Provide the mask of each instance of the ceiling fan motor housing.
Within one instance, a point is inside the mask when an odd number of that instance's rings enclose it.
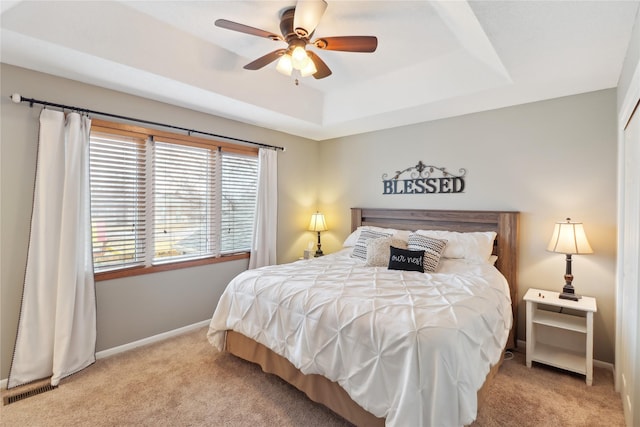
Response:
[[[312,34],[313,33],[309,34],[304,28],[298,28],[294,29],[293,26],[295,14],[295,8],[290,8],[285,10],[282,14],[280,24],[280,29],[283,36],[286,42],[291,45],[296,40],[302,40],[306,44],[307,44]]]

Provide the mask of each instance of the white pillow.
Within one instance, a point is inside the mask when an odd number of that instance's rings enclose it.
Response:
[[[391,236],[396,239],[403,240],[404,242],[408,242],[409,237],[413,232],[409,230],[394,230],[394,234]]]
[[[492,254],[496,233],[492,231],[490,232],[459,232],[440,230],[419,230],[415,233],[425,236],[437,239],[446,240],[447,243],[442,256],[446,258],[463,259],[468,261],[485,263],[489,262],[490,257]]]
[[[353,247],[357,242],[359,237],[362,230],[369,230],[392,235],[397,238],[407,241],[408,237],[411,232],[407,230],[399,230],[388,228],[384,228],[372,226],[360,226],[347,237],[343,243],[343,247]]]
[[[353,247],[357,241],[361,228],[362,227],[358,227],[356,230],[351,233],[350,234],[345,240],[343,244],[343,247]]]
[[[407,242],[401,239],[398,239],[392,236],[393,237],[381,238],[376,238],[368,240],[366,244],[367,249],[366,256],[366,266],[379,267],[386,267],[388,266],[391,253],[390,247],[392,246],[404,249],[407,249]]]

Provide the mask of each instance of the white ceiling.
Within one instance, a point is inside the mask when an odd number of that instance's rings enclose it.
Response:
[[[326,79],[301,78],[299,86],[275,70],[275,63],[257,71],[243,70],[243,65],[286,44],[216,27],[213,22],[222,18],[279,34],[279,15],[284,9],[296,5],[294,1],[15,1],[2,0],[0,56],[2,62],[96,85],[308,138],[320,140],[597,90],[616,86],[640,1],[338,1],[328,0],[328,8],[316,30],[315,36],[374,35],[379,39],[376,53],[357,53],[314,50],[334,72]],[[36,98],[38,94],[21,94]]]

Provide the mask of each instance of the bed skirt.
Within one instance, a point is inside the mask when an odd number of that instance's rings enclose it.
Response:
[[[272,351],[263,345],[237,332],[229,330],[226,333],[225,350],[230,353],[240,358],[260,365],[263,371],[276,375],[306,394],[311,400],[324,405],[356,426],[378,426],[383,427],[386,419],[377,417],[364,409],[351,399],[344,389],[338,384],[320,375],[314,374],[304,374],[286,359]],[[478,392],[478,409],[486,397],[489,384],[497,372],[502,362],[502,357],[499,362],[492,367],[482,387]]]

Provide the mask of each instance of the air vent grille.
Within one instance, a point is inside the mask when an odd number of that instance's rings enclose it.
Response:
[[[46,383],[45,385],[40,386],[14,394],[8,394],[3,397],[3,405],[8,405],[35,395],[36,395],[58,388]]]

